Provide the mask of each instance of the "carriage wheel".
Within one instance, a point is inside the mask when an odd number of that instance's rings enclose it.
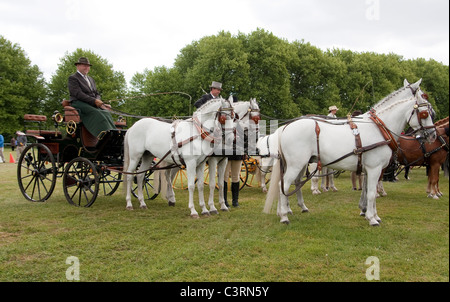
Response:
[[[154,183],[154,178],[153,171],[149,170],[144,174],[143,189],[144,199],[149,200],[154,200],[158,195],[159,194],[154,191],[153,181]],[[137,187],[138,189],[137,182],[137,178],[135,175],[133,178],[133,183],[132,192],[133,196],[137,198]]]
[[[63,176],[63,188],[65,196],[68,202],[73,205],[83,207],[89,207],[94,203],[99,191],[99,177],[95,166],[92,162],[85,158],[78,157],[69,162],[66,167]]]
[[[114,194],[122,181],[122,175],[121,173],[112,171],[102,167],[100,171],[99,178],[99,183],[101,194],[102,192],[104,196],[110,196]]]
[[[242,161],[240,176],[240,190],[246,186],[248,178],[248,168],[247,164],[245,160]]]
[[[54,157],[48,147],[39,143],[27,146],[22,153],[18,162],[17,171],[17,176],[19,187],[24,197],[29,200],[35,202],[42,202],[47,200],[53,192],[56,182],[56,169]]]

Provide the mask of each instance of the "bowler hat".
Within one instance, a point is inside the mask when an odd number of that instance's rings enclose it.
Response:
[[[76,63],[75,61],[75,65],[82,64],[92,66],[92,64],[90,64],[89,59],[85,57],[80,57]]]
[[[222,90],[222,83],[213,81],[210,87],[210,88],[214,88],[217,89]]]

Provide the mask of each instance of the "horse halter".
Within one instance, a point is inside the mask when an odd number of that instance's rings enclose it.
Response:
[[[245,114],[240,118],[240,120],[244,119],[246,116],[250,114],[250,119],[254,121],[256,125],[257,124],[258,124],[261,119],[260,110],[261,109],[249,108]],[[256,113],[258,114],[251,114],[253,113],[257,112]]]
[[[225,125],[227,118],[227,116],[230,116],[230,119],[233,120],[235,115],[233,107],[227,108],[223,108],[221,107],[218,111],[216,116],[218,120],[221,125]]]
[[[422,94],[422,98],[426,100],[428,102],[426,102],[419,104],[416,99],[416,102],[414,106],[409,119],[408,120],[408,124],[410,124],[410,122],[414,114],[415,113],[417,117],[418,123],[420,127],[419,131],[420,130],[428,129],[430,128],[434,128],[434,125],[432,126],[423,127],[422,120],[427,119],[430,115],[431,109],[432,111],[431,106],[428,101],[428,96],[427,94]],[[421,107],[426,107],[426,110],[420,110]]]

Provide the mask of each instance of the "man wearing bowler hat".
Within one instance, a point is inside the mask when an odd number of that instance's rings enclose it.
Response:
[[[201,107],[204,104],[210,100],[213,99],[217,98],[222,90],[222,83],[213,81],[210,87],[210,93],[204,95],[198,100],[194,103],[194,106],[197,108]]]
[[[76,108],[79,112],[84,125],[89,132],[94,136],[101,139],[101,133],[116,128],[111,115],[106,109],[103,102],[100,98],[100,94],[98,93],[94,79],[87,75],[90,70],[91,65],[88,58],[80,57],[79,59],[75,64],[77,72],[68,77],[68,87],[70,95],[70,102],[72,107]]]

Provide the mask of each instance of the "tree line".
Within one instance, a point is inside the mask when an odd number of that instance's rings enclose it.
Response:
[[[421,59],[406,60],[400,55],[392,53],[384,54],[337,49],[322,50],[303,40],[291,42],[278,37],[263,29],[258,29],[248,34],[240,33],[236,35],[223,31],[215,35],[204,37],[182,48],[171,67],[161,66],[136,72],[128,85],[122,72],[116,71],[108,60],[90,50],[77,49],[71,53],[67,52],[60,60],[57,70],[48,83],[43,78],[42,73],[36,65],[32,65],[22,48],[0,36],[0,116],[1,120],[0,133],[12,133],[23,128],[23,117],[25,113],[52,115],[55,110],[62,111],[61,101],[68,98],[67,77],[75,71],[73,63],[81,56],[87,56],[93,65],[90,74],[95,80],[103,99],[118,110],[140,116],[178,117],[192,115],[193,103],[205,93],[212,81],[223,82],[222,96],[228,98],[231,94],[237,96],[239,100],[257,99],[264,116],[276,119],[288,119],[307,114],[326,114],[329,106],[335,105],[339,108],[338,115],[343,116],[357,109],[364,112],[385,96],[401,87],[405,78],[411,83],[423,78],[421,88],[428,94],[438,119],[448,116],[449,100],[449,67],[437,61]],[[183,94],[159,94],[160,92],[185,92],[190,98]],[[135,120],[129,119],[129,126]]]

